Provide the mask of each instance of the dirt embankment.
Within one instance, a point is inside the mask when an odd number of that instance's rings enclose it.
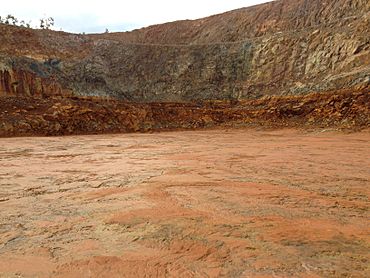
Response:
[[[352,92],[348,91],[334,93],[330,92],[323,94],[318,93],[302,96],[271,97],[253,101],[231,102],[221,101],[217,102],[187,103],[159,103],[143,104],[122,102],[115,100],[106,100],[87,98],[42,98],[6,97],[1,98],[0,108],[0,136],[68,135],[75,134],[96,134],[126,132],[203,128],[228,125],[233,127],[261,125],[272,127],[331,127],[357,129],[365,128],[370,126],[370,93],[366,91]]]

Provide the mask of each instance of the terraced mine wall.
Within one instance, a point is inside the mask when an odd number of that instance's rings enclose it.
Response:
[[[185,46],[175,45],[158,45],[126,44],[115,41],[98,40],[91,54],[80,60],[61,59],[57,57],[39,60],[23,57],[7,57],[0,60],[1,95],[57,95],[94,96],[115,98],[127,101],[142,102],[188,102],[200,100],[235,100],[252,99],[274,95],[294,95],[348,88],[365,88],[370,86],[369,45],[370,36],[359,35],[351,39],[353,35],[345,33],[327,34],[318,32],[295,37],[280,35],[243,42]]]
[[[201,110],[205,103],[220,103],[231,110],[224,113],[218,108],[215,113],[223,113],[223,123],[227,120],[236,102],[239,106],[247,102],[246,111],[255,103],[260,109],[280,109],[277,105],[258,106],[259,100],[277,99],[280,106],[284,100],[289,107],[290,99],[300,99],[299,103],[305,103],[306,95],[312,106],[318,108],[329,93],[345,106],[332,110],[341,113],[340,122],[344,125],[367,126],[369,117],[366,101],[370,90],[370,3],[363,0],[300,1],[284,0],[230,12],[194,21],[182,21],[149,27],[131,32],[93,35],[72,34],[47,30],[34,30],[0,24],[0,94],[3,112],[5,103],[19,103],[15,99],[20,98],[20,103],[29,97],[31,103],[39,101],[50,106],[63,101],[82,104],[95,107],[91,110],[98,114],[99,109],[114,109],[108,103],[122,102],[119,109],[125,115],[141,110],[143,103],[146,116],[154,109],[169,109],[168,113],[173,113],[173,106],[187,111],[190,124],[181,125],[183,115],[176,118],[170,126],[179,128],[199,126],[203,124],[192,124],[190,113],[200,116],[195,122],[202,122],[203,117],[194,112],[193,104]],[[353,111],[355,102],[361,114],[354,118],[362,118],[354,123],[345,111]],[[117,126],[112,129],[101,128],[99,120],[95,126],[95,132],[122,130]],[[347,98],[348,93],[362,95],[360,103]],[[84,126],[73,132],[93,132],[94,128]],[[150,129],[167,126],[160,121],[156,124],[149,124]],[[15,109],[27,118],[30,110]],[[204,113],[213,117],[209,107],[205,105]],[[18,126],[8,123],[16,120],[7,116],[7,126]],[[56,131],[49,134],[74,133],[69,131]],[[134,121],[138,116],[126,116]],[[313,122],[323,122],[316,117]],[[334,125],[337,120],[327,120]],[[280,116],[270,118],[279,121]],[[211,121],[214,126],[218,121]],[[28,130],[39,130],[32,127]],[[116,111],[111,116],[116,117]],[[123,131],[127,125],[123,124]]]
[[[19,95],[24,93],[34,95],[64,95],[109,97],[133,102],[189,102],[201,100],[242,100],[274,95],[299,95],[308,93],[341,89],[356,89],[370,87],[370,2],[363,0],[352,0],[326,1],[284,0],[264,4],[192,21],[181,21],[148,27],[130,32],[92,35],[73,34],[0,25],[0,74],[2,79],[0,95]],[[7,74],[12,77],[7,85]]]

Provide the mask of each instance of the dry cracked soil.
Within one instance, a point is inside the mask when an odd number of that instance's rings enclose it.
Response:
[[[307,131],[287,129],[279,130],[220,129],[218,130],[91,136],[8,138],[0,140],[0,277],[369,277],[369,255],[370,131],[347,133],[331,130]]]

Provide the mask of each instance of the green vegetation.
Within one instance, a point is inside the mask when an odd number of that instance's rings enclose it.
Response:
[[[0,24],[4,24],[18,26],[28,28],[33,28],[32,26],[31,25],[31,21],[27,22],[23,21],[25,20],[21,20],[19,21],[15,16],[8,14],[8,15],[4,17],[0,16]],[[34,28],[46,29],[49,29],[54,26],[54,19],[53,17],[49,17],[47,18],[42,18],[38,21],[40,21],[40,24]]]

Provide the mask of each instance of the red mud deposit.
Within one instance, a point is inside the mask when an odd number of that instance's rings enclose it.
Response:
[[[164,133],[60,137],[46,138],[18,138],[0,139],[0,277],[350,277],[369,277],[369,209],[370,177],[369,166],[370,130],[348,134],[325,130],[307,132],[292,130],[219,130]]]

